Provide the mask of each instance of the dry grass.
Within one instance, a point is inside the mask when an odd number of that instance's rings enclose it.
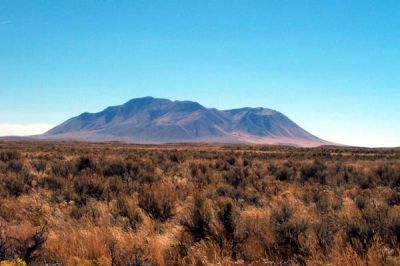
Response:
[[[317,148],[309,149],[236,145],[141,145],[70,143],[0,142],[0,261],[5,265],[20,265],[22,259],[30,265],[231,265],[400,265],[400,150],[390,149]]]

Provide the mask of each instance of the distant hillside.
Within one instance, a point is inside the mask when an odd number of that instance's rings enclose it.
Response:
[[[198,103],[189,101],[173,101],[166,99],[159,99],[151,97],[145,97],[131,100],[122,105],[109,107],[99,113],[84,113],[68,120],[43,134],[38,138],[95,141],[123,141],[131,143],[162,143],[195,142],[244,143],[302,146],[317,146],[331,144],[307,132],[281,113],[270,109],[262,108],[243,108],[223,111],[212,108],[206,108]]]

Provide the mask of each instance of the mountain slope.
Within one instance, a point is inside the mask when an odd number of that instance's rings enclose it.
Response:
[[[110,107],[98,113],[84,113],[68,120],[40,136],[40,138],[53,139],[62,139],[96,141],[110,141],[115,140],[136,143],[196,142],[244,143],[275,144],[302,146],[315,146],[331,144],[310,134],[281,113],[270,109],[260,108],[245,108],[221,111],[213,108],[207,108],[195,102],[187,101],[171,101],[167,99],[158,99],[150,97],[146,97],[131,100],[123,105]]]

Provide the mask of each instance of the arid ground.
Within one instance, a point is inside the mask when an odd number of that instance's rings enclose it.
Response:
[[[236,145],[130,145],[118,143],[98,144],[63,142],[28,142],[0,142],[0,257],[1,265],[131,265],[400,265],[400,149],[372,149],[327,147],[315,148],[298,148]]]

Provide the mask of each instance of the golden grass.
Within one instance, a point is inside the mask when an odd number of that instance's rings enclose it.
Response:
[[[138,145],[71,143],[0,142],[0,258],[2,265],[18,265],[17,257],[24,259],[31,265],[91,265],[95,266],[128,265],[399,265],[400,259],[400,150],[333,148],[300,149],[284,147],[201,145]],[[46,242],[39,244],[42,237]]]

